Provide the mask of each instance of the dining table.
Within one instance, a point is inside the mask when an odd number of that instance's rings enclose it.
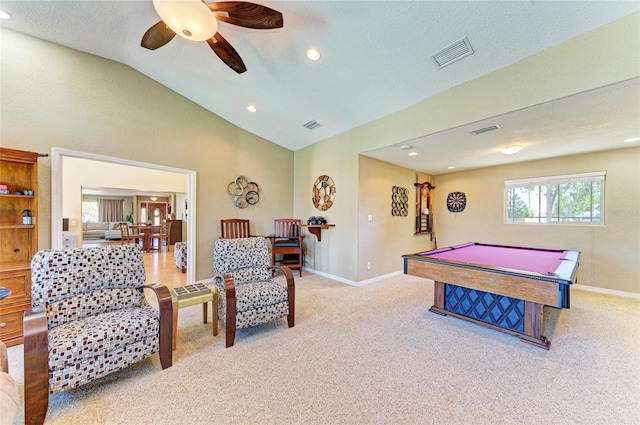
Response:
[[[143,235],[142,242],[142,250],[147,253],[153,249],[152,242],[152,234],[159,233],[162,225],[154,225],[138,224],[130,226],[133,230],[134,233]]]

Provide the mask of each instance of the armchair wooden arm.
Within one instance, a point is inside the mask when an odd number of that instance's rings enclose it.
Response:
[[[24,312],[24,348],[25,424],[43,424],[47,413],[49,392],[48,353],[48,323],[45,308],[38,307]]]
[[[145,285],[142,287],[153,290],[157,298],[160,317],[160,329],[159,344],[160,348],[159,353],[162,370],[172,366],[172,350],[173,328],[173,305],[170,291],[165,285],[158,283]]]
[[[289,310],[289,315],[287,316],[288,326],[293,328],[295,324],[295,286],[293,274],[290,268],[285,266],[275,266],[271,269],[282,271],[285,276],[287,285],[288,300]]]
[[[233,276],[230,274],[221,275],[225,289],[226,305],[226,316],[225,320],[226,324],[226,348],[231,347],[234,343],[236,331],[236,299],[235,282]]]

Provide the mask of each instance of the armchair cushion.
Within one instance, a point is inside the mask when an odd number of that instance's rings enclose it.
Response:
[[[32,286],[32,307],[46,307],[49,328],[89,316],[129,307],[139,306],[145,302],[142,288],[146,277],[140,250],[132,249],[109,249],[106,247],[97,249],[45,250],[39,251],[34,257],[32,263],[32,281],[37,283]]]
[[[230,242],[222,242],[216,241],[214,249],[215,265],[216,272],[220,274],[231,274],[237,284],[271,280],[271,263],[268,251],[268,245],[265,238],[259,237],[252,237],[233,240]]]
[[[150,306],[142,308],[127,308],[95,316],[89,316],[51,329],[49,333],[49,366],[51,370],[71,365],[75,365],[97,356],[100,356],[139,341],[148,341],[151,345],[150,352],[157,352],[157,336],[159,332],[158,312]]]

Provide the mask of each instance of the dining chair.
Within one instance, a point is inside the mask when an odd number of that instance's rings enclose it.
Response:
[[[250,223],[248,219],[220,219],[221,227],[221,238],[226,239],[241,238],[245,238],[250,237]]]
[[[171,228],[172,222],[168,221],[160,224],[158,232],[153,233],[150,235],[151,239],[150,244],[150,249],[153,249],[154,244],[154,240],[158,239],[158,251],[160,251],[164,245],[167,251],[169,250],[169,241],[171,233]]]
[[[134,243],[141,246],[143,240],[144,234],[134,234],[130,232],[129,226],[129,222],[120,222],[121,240],[121,245],[129,244]]]
[[[303,242],[304,236],[301,231],[301,220],[289,218],[274,219],[274,235],[269,236],[272,247],[272,266],[285,265],[291,269],[298,269],[300,277],[302,275],[302,268],[304,264],[303,251]]]

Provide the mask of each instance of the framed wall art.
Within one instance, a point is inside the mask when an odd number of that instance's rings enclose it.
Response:
[[[406,217],[408,214],[408,189],[403,187],[396,186],[392,186],[392,199],[391,208],[392,216],[399,216]]]

